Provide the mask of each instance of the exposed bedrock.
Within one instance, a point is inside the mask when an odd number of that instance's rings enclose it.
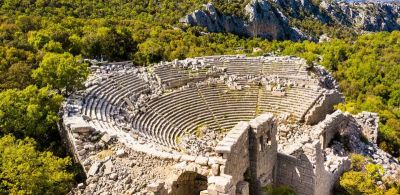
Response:
[[[398,3],[329,3],[322,1],[319,6],[314,4],[309,0],[253,0],[246,6],[243,11],[246,18],[240,18],[240,17],[223,13],[218,10],[211,4],[204,5],[203,9],[197,10],[181,19],[181,22],[188,24],[206,27],[211,32],[228,32],[242,36],[254,37],[255,36],[264,38],[281,40],[286,39],[297,41],[306,39],[313,40],[318,40],[319,37],[312,37],[303,32],[295,26],[290,26],[289,21],[294,18],[302,20],[305,15],[324,24],[332,25],[335,24],[342,26],[350,27],[362,31],[391,31],[400,29],[399,20],[399,11],[400,7]]]
[[[287,19],[282,12],[272,7],[268,1],[256,0],[244,8],[249,20],[245,20],[236,16],[225,15],[216,9],[213,4],[204,5],[204,10],[197,10],[181,19],[182,22],[192,25],[196,25],[206,27],[211,32],[227,32],[243,36],[252,37],[256,36],[268,39],[276,39],[281,40],[288,39],[296,41],[296,40],[311,39],[306,36],[298,29],[290,27]]]

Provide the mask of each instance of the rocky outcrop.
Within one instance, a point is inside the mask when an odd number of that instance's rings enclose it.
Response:
[[[342,25],[349,25],[358,29],[366,31],[391,31],[400,29],[399,20],[400,3],[342,3],[328,4],[323,1],[320,6],[323,10],[327,12],[331,18],[337,22]]]
[[[197,10],[181,19],[180,22],[192,25],[202,26],[207,28],[209,32],[229,32],[240,36],[253,37],[260,37],[268,39],[285,40],[285,39],[297,41],[306,39],[315,41],[319,37],[313,37],[303,32],[295,26],[291,26],[289,21],[294,18],[302,20],[306,18],[319,21],[323,24],[332,25],[336,24],[340,26],[353,28],[355,32],[370,31],[391,31],[400,29],[399,13],[400,5],[399,3],[328,3],[324,1],[318,5],[313,4],[311,0],[252,0],[243,10],[246,18],[241,18],[237,16],[225,14],[215,8],[213,4],[209,3],[201,10]]]
[[[204,10],[197,10],[181,19],[181,22],[192,25],[196,25],[206,27],[211,32],[227,32],[243,36],[260,37],[268,39],[275,39],[282,40],[287,39],[294,40],[309,39],[299,30],[289,26],[288,20],[282,12],[272,7],[268,1],[260,0],[254,0],[244,8],[249,20],[245,20],[236,16],[225,15],[216,9],[213,4],[210,3],[204,6]]]

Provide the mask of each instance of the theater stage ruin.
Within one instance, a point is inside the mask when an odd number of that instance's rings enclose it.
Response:
[[[271,56],[249,57],[242,55],[200,57],[159,63],[145,67],[135,66],[130,62],[106,63],[92,63],[91,68],[92,73],[85,84],[85,89],[70,96],[63,106],[63,122],[60,129],[76,161],[81,164],[87,177],[86,182],[80,184],[70,193],[83,194],[188,194],[214,195],[223,194],[263,194],[264,187],[285,185],[290,186],[299,194],[329,194],[342,173],[349,168],[349,153],[359,153],[371,157],[374,162],[383,164],[388,177],[399,169],[398,161],[378,148],[376,144],[379,117],[374,113],[365,112],[355,115],[334,110],[334,106],[344,100],[334,79],[321,66],[308,66],[304,59],[288,56]]]

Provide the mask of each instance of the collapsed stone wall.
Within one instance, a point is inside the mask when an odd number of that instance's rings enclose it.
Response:
[[[355,116],[355,120],[362,126],[363,134],[368,140],[370,142],[375,144],[377,143],[378,135],[378,131],[379,117],[376,113],[366,112],[364,111]]]
[[[285,104],[281,114],[285,116],[283,121],[277,121],[271,113],[265,113],[247,122],[241,122],[227,133],[199,128],[203,136],[199,137],[191,132],[188,138],[180,137],[180,142],[188,151],[161,146],[154,142],[154,138],[139,134],[133,127],[126,124],[135,113],[147,109],[146,105],[150,100],[161,98],[164,92],[163,84],[149,68],[136,68],[129,64],[123,67],[115,65],[100,67],[96,69],[100,76],[90,81],[87,87],[91,87],[90,93],[93,98],[84,93],[68,100],[65,106],[62,130],[76,158],[82,165],[88,177],[86,184],[79,185],[79,192],[98,194],[112,190],[116,193],[132,192],[136,194],[213,194],[262,194],[262,187],[269,185],[290,185],[300,194],[329,194],[335,182],[348,167],[348,158],[349,152],[344,149],[342,140],[336,140],[336,135],[350,138],[351,151],[368,155],[377,163],[383,163],[390,176],[400,169],[396,160],[376,147],[378,117],[372,113],[364,113],[354,116],[338,111],[333,113],[333,105],[343,100],[328,72],[315,75],[306,75],[307,71],[300,71],[293,77],[272,75],[268,76],[242,75],[226,71],[216,79],[212,76],[206,80],[195,80],[196,83],[180,83],[186,84],[168,92],[174,93],[184,89],[203,85],[226,84],[230,90],[244,90],[248,87],[246,83],[257,83],[262,87],[281,90],[279,96],[287,96],[284,89],[293,87],[312,88],[313,102],[309,107],[291,108],[290,104]],[[125,78],[128,83],[131,77],[128,73],[145,82],[138,82],[137,86],[147,85],[149,89],[125,96],[121,93],[120,99],[106,109],[105,105],[109,99],[103,97],[114,97],[115,93],[111,94],[103,93],[106,89],[101,83],[110,80],[115,83],[119,76],[130,76]],[[303,111],[301,116],[307,123],[301,124],[293,121],[289,116],[295,109]],[[189,61],[177,62],[175,66],[195,71],[201,68]],[[229,62],[229,56],[208,60],[212,64]],[[361,143],[361,132],[372,144]],[[133,171],[135,176],[144,180],[128,177],[127,171]],[[108,89],[121,86],[117,83],[107,86]],[[167,74],[165,82],[170,78],[181,79]],[[275,58],[274,63],[288,58]],[[99,159],[105,151],[108,157]],[[155,121],[147,121],[146,128]],[[279,144],[276,135],[279,126]],[[240,57],[231,55],[232,60]],[[134,159],[137,163],[131,164]]]
[[[305,117],[305,123],[309,125],[313,125],[316,124],[321,121],[327,116],[325,115],[332,113],[334,110],[334,105],[336,105],[344,101],[343,96],[341,93],[336,90],[328,90],[318,99],[314,105],[308,112]]]
[[[220,171],[219,175],[213,176],[208,179],[208,189],[202,192],[204,194],[236,194],[240,195],[253,194],[260,194],[262,187],[268,184],[272,184],[274,179],[274,170],[276,155],[277,143],[275,138],[276,132],[276,123],[272,114],[265,113],[248,122],[239,122],[224,138],[217,146],[215,150],[223,159],[224,164],[220,166]]]
[[[289,186],[295,190],[300,195],[306,195],[313,194],[317,195],[322,194],[331,194],[335,184],[344,171],[349,169],[350,162],[347,157],[335,159],[334,163],[336,163],[336,168],[332,170],[327,169],[325,155],[321,147],[321,144],[319,140],[315,140],[311,143],[308,143],[298,150],[291,154],[287,154],[278,152],[277,167],[276,186],[284,185]]]
[[[306,194],[314,194],[315,180],[316,180],[313,165],[308,157],[304,154],[302,154],[297,158],[293,156],[282,153],[277,153],[277,174],[276,179],[277,177],[276,184],[277,186],[282,185],[286,185],[292,187],[299,195]]]
[[[315,126],[312,132],[312,135],[314,139],[319,139],[321,143],[323,149],[327,148],[329,144],[334,137],[340,130],[344,128],[348,125],[349,119],[344,113],[339,110],[332,114],[327,117],[326,119]]]

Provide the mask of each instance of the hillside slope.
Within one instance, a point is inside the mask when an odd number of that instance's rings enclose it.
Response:
[[[284,40],[287,39],[296,41],[301,40],[317,40],[322,34],[326,34],[337,37],[343,36],[348,33],[360,33],[364,31],[391,31],[400,29],[399,13],[400,7],[400,3],[337,3],[317,2],[309,0],[253,0],[249,2],[243,1],[239,1],[235,4],[241,6],[241,10],[237,11],[237,7],[232,9],[228,6],[210,3],[204,6],[203,9],[194,11],[180,20],[183,23],[205,27],[211,32],[230,32],[242,36],[251,37],[255,36],[270,39]],[[236,10],[234,13],[230,10]]]

